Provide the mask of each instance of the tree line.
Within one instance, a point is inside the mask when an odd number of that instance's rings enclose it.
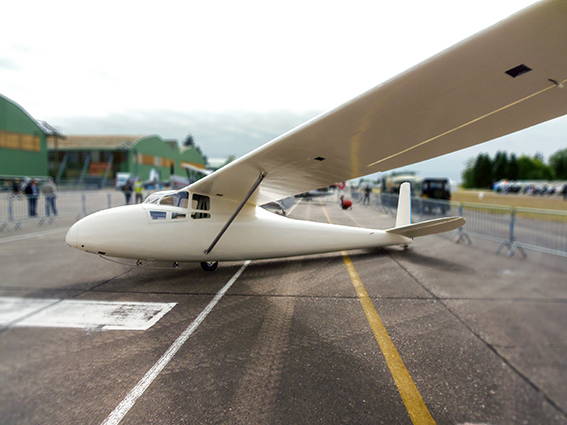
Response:
[[[567,180],[567,148],[555,152],[550,157],[546,164],[541,153],[537,153],[532,157],[526,155],[522,155],[518,157],[513,153],[509,155],[503,151],[498,151],[492,159],[488,153],[481,153],[476,157],[468,160],[462,173],[462,186],[465,188],[492,189],[493,183],[503,179],[514,180]]]

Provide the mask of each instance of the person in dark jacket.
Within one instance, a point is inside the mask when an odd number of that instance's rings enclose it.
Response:
[[[130,203],[133,187],[131,179],[128,179],[122,189],[124,193],[126,202],[126,205],[129,205]]]
[[[37,216],[37,201],[39,193],[37,183],[35,179],[32,179],[30,183],[26,187],[24,191],[28,201],[28,214],[31,218]]]

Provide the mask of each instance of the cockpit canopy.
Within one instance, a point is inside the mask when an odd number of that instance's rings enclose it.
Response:
[[[187,209],[189,208],[189,192],[183,190],[178,191],[162,191],[153,193],[147,197],[144,203],[149,204],[170,206]],[[191,218],[195,219],[210,218],[210,197],[208,196],[197,194],[192,194],[191,201]]]
[[[147,197],[144,203],[164,205],[168,205],[183,208],[188,208],[188,203],[189,193],[186,191],[162,191],[153,193]]]

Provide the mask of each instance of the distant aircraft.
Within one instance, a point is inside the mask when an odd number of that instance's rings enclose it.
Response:
[[[312,190],[295,195],[296,198],[303,198],[308,201],[313,199],[314,198],[330,196],[336,194],[328,187],[322,187],[324,188],[320,188]]]
[[[339,182],[408,165],[490,140],[560,116],[567,113],[567,90],[563,88],[567,80],[567,1],[545,1],[536,4],[487,29],[346,103],[305,123],[183,189],[151,196],[142,204],[104,210],[85,217],[70,228],[65,241],[72,247],[102,255],[140,260],[187,261],[199,261],[205,270],[215,269],[218,261],[272,258],[390,245],[409,245],[411,238],[452,230],[464,224],[464,219],[455,217],[410,224],[409,189],[401,190],[399,211],[395,227],[387,230],[364,229],[290,219],[265,211],[260,205]]]
[[[293,195],[284,199],[276,201],[270,202],[266,204],[261,205],[261,207],[267,210],[270,210],[282,215],[287,215],[287,210],[291,208],[295,203],[296,198]]]

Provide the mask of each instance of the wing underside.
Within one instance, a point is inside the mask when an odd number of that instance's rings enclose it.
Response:
[[[403,166],[449,153],[511,133],[560,116],[567,113],[567,88],[561,88],[567,79],[567,1],[546,1],[537,4],[468,39],[333,110],[321,115],[262,146],[192,185],[192,191],[241,201],[262,172],[267,174],[249,202],[259,205],[337,182]]]

